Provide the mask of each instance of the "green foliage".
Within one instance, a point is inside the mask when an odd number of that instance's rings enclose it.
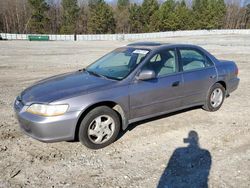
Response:
[[[193,13],[194,23],[193,28],[198,29],[206,29],[207,27],[208,17],[210,10],[208,8],[208,0],[194,0],[193,3]]]
[[[129,27],[129,4],[130,4],[129,0],[118,0],[117,5],[116,9],[115,7],[115,12],[116,28],[116,32],[119,33],[128,33],[130,28]]]
[[[149,32],[157,32],[162,31],[162,24],[160,18],[161,18],[161,14],[160,10],[158,10],[151,16],[150,21],[149,28]]]
[[[164,2],[160,8],[159,12],[160,10],[159,16],[160,14],[159,21],[162,23],[160,29],[161,31],[176,30],[176,16],[175,12],[176,4],[174,0],[168,0]]]
[[[77,0],[62,0],[62,6],[63,10],[62,19],[62,25],[60,31],[60,33],[65,34],[69,34],[76,33],[77,21],[79,16],[79,12],[80,10],[77,3]]]
[[[129,7],[130,2],[128,1],[130,0],[118,0],[117,3],[117,9],[122,10],[123,9],[127,9],[125,8]]]
[[[250,5],[249,3],[246,7],[246,14],[247,18],[246,22],[247,24],[247,28],[250,29]]]
[[[103,34],[104,33],[133,33],[150,32],[167,31],[201,29],[219,29],[224,27],[225,17],[227,8],[225,4],[224,0],[192,0],[192,7],[187,6],[184,0],[165,0],[162,4],[158,4],[158,0],[143,0],[143,4],[131,4],[129,0],[117,0],[117,6],[110,7],[104,0],[89,0],[88,5],[79,7],[78,0],[61,0],[61,6],[59,19],[54,15],[54,19],[60,27],[60,33],[64,34],[83,33]],[[32,15],[29,24],[31,31],[37,33],[46,33],[49,29],[47,12],[49,11],[48,0],[28,0],[32,10]],[[246,22],[244,27],[250,27],[250,5],[244,9],[246,13],[245,18]]]
[[[226,6],[224,0],[194,0],[193,5],[193,12],[194,24],[193,29],[215,29],[215,28],[219,29],[221,28],[223,24],[226,11]]]
[[[150,31],[168,31],[194,29],[216,29],[222,28],[225,15],[226,8],[225,4],[223,0],[194,0],[193,3],[192,9],[187,6],[184,0],[182,1],[166,0],[160,7],[158,11],[155,12],[151,18],[150,23]]]
[[[30,7],[31,5],[32,12],[31,19],[29,23],[29,27],[31,31],[31,32],[36,33],[42,33],[40,34],[46,33],[47,29],[46,27],[48,26],[49,19],[47,15],[47,11],[49,10],[49,7],[45,0],[28,0]]]
[[[103,0],[91,0],[89,3],[90,12],[88,24],[88,32],[91,33],[97,34],[110,33],[114,33],[115,31],[115,23],[114,14],[112,8]]]
[[[142,18],[141,22],[142,20],[143,28],[143,32],[147,32],[150,31],[150,26],[149,28],[150,22],[150,20],[153,15],[159,8],[159,6],[157,0],[144,0],[141,7]]]
[[[143,27],[142,18],[143,17],[141,8],[140,6],[136,4],[132,4],[130,8],[129,9],[129,16],[130,32],[133,33],[138,33],[143,31]]]
[[[150,26],[152,31],[163,31],[176,30],[180,30],[189,29],[192,19],[190,16],[190,12],[191,12],[187,6],[186,5],[184,1],[180,2],[176,2],[173,0],[167,0],[162,4],[160,8],[152,17]]]
[[[213,4],[210,5],[212,10],[213,10],[213,14],[211,14],[211,22],[210,20],[211,28],[214,29],[221,29],[223,27],[225,19],[226,10],[226,6],[224,0],[215,0],[210,2]]]
[[[192,17],[192,12],[187,6],[184,0],[182,1],[177,3],[176,8],[175,6],[176,23],[176,30],[187,30],[192,29],[192,26],[194,21]]]

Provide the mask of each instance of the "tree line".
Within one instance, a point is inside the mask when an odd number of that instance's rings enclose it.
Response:
[[[109,4],[102,0],[91,0],[87,1],[71,0],[8,0],[4,1],[0,1],[0,32],[11,33],[33,33],[44,34],[48,33],[59,34],[94,34],[117,33],[138,33],[149,32],[170,31],[183,30],[206,29],[241,29],[250,28],[250,4],[240,8],[238,3],[225,4],[224,0],[193,0],[192,3],[187,3],[183,0],[166,0],[160,4],[157,0],[143,0],[142,4],[133,3],[128,0],[118,0],[116,4]]]

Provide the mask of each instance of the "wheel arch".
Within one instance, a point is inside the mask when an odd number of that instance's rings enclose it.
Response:
[[[217,83],[221,84],[225,89],[226,95],[227,97],[228,95],[227,90],[227,86],[225,81],[223,80],[219,80],[217,81],[209,87],[209,88],[206,94],[206,97],[205,102],[209,94],[212,87]]]
[[[216,82],[217,83],[218,83],[222,85],[225,89],[226,90],[227,90],[227,86],[225,81],[221,80]]]
[[[77,121],[77,122],[74,135],[74,139],[77,140],[78,140],[78,134],[81,122],[86,115],[92,110],[97,107],[102,106],[107,106],[111,108],[116,111],[118,115],[121,122],[121,127],[124,131],[127,128],[128,124],[128,120],[125,112],[121,106],[117,103],[113,101],[103,101],[99,102],[92,104],[82,111]]]

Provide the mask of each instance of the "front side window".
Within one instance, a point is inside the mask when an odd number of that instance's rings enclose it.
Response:
[[[206,59],[203,54],[198,51],[194,49],[180,49],[180,56],[182,64],[183,70],[183,71],[187,71],[191,70],[200,69],[206,67]]]
[[[168,75],[173,73],[177,72],[176,59],[176,57],[175,50],[162,50],[162,51],[154,55],[146,64],[143,68],[143,70],[153,70],[156,74],[157,77],[162,76]]]
[[[121,80],[131,73],[136,67],[139,64],[143,61],[149,52],[149,50],[141,49],[137,49],[129,47],[127,48],[121,48],[117,49],[101,58],[94,63],[87,67],[86,70],[87,71],[96,75],[98,75],[113,79],[120,80]]]

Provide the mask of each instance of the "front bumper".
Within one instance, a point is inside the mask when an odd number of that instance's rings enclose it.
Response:
[[[21,130],[27,135],[32,137],[33,138],[43,142],[47,142],[68,141],[73,140],[75,136],[75,130],[77,123],[78,118],[80,114],[80,111],[70,112],[68,112],[63,115],[51,117],[45,117],[37,115],[36,115],[26,112],[27,106],[25,106],[19,101],[15,101],[14,107],[16,114],[17,119],[18,119]]]

